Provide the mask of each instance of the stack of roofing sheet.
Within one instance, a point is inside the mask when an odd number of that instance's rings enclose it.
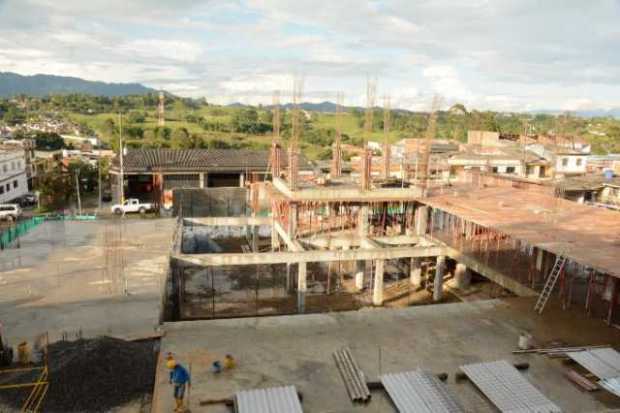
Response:
[[[352,401],[368,401],[371,396],[363,373],[360,368],[359,368],[348,347],[344,347],[333,354],[334,359],[344,381],[346,389]]]
[[[560,408],[548,399],[521,375],[516,368],[504,360],[492,362],[466,365],[459,367],[468,377],[500,411],[512,413],[521,412],[551,413],[562,412]]]
[[[419,370],[399,373],[382,375],[381,378],[383,385],[400,413],[458,413],[464,411],[458,402],[450,393],[444,384],[433,374]]]
[[[256,389],[237,392],[235,398],[236,413],[303,413],[295,386],[285,386],[262,389]]]
[[[610,348],[598,348],[588,350],[573,352],[567,352],[566,355],[586,369],[599,378],[598,384],[610,392],[620,397],[620,353]]]

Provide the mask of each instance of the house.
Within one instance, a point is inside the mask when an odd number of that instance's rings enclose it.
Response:
[[[9,203],[24,195],[28,192],[28,182],[26,170],[26,161],[25,152],[22,148],[14,147],[0,146],[0,204],[5,203]]]
[[[620,210],[620,177],[615,177],[610,173],[605,174],[592,174],[564,179],[556,184],[556,193],[563,198],[571,200],[580,203],[586,203]]]
[[[526,145],[526,149],[551,162],[552,167],[555,169],[555,176],[558,177],[566,176],[585,175],[587,171],[587,164],[589,153],[582,149],[573,149],[569,147],[558,145],[558,146],[539,143]]]
[[[270,174],[269,151],[263,150],[197,149],[175,149],[162,148],[158,149],[128,149],[124,155],[122,171],[119,157],[115,158],[110,168],[114,197],[118,198],[120,194],[119,181],[122,172],[124,184],[124,195],[150,201],[159,204],[163,200],[164,192],[182,188],[244,187],[247,182],[256,182],[265,180]],[[303,156],[298,160],[300,177],[314,174],[313,168]],[[283,156],[281,168],[285,168],[287,163],[286,156]]]
[[[543,179],[548,177],[550,163],[544,158],[531,151],[521,149],[516,145],[490,146],[470,145],[466,145],[463,152],[460,152],[449,157],[448,162],[450,166],[450,176],[463,181],[467,181],[470,173],[475,171],[522,177],[526,177],[532,179]]]
[[[396,142],[391,148],[392,153],[410,157],[411,154],[420,153],[425,152],[426,143],[426,139],[406,138],[407,139],[402,139]],[[430,152],[434,154],[456,152],[459,150],[459,146],[458,142],[444,139],[433,139],[431,142],[431,147]]]

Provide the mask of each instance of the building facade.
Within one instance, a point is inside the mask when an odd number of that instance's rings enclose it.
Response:
[[[9,203],[22,196],[28,192],[28,181],[26,167],[26,160],[24,150],[14,149],[0,149],[0,204],[5,203]]]

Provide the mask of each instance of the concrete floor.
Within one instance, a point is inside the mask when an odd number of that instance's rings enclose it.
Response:
[[[159,320],[160,286],[167,269],[167,262],[174,223],[174,219],[144,219],[129,217],[123,220],[121,241],[121,227],[119,218],[91,222],[55,221],[46,222],[22,238],[18,246],[0,252],[0,318],[10,343],[15,344],[22,340],[31,340],[38,334],[48,332],[52,341],[61,337],[64,331],[71,335],[80,330],[87,337],[105,334],[123,336],[129,336],[150,333]],[[125,285],[129,295],[124,295]]]
[[[402,309],[367,309],[351,312],[290,316],[170,323],[165,324],[166,335],[162,340],[162,357],[170,350],[185,364],[191,363],[193,382],[191,393],[192,411],[215,413],[229,412],[225,406],[198,407],[199,400],[230,397],[238,390],[294,383],[303,396],[303,408],[305,413],[388,412],[397,411],[381,391],[373,391],[373,399],[368,405],[354,405],[350,402],[331,353],[345,344],[350,347],[359,364],[369,379],[375,379],[380,373],[404,371],[420,367],[436,373],[445,372],[450,374],[448,385],[469,412],[495,411],[493,406],[468,382],[455,383],[454,374],[461,364],[504,359],[529,362],[531,367],[524,374],[538,389],[567,412],[588,412],[620,407],[620,400],[603,391],[584,394],[562,376],[565,367],[561,361],[538,355],[513,355],[521,331],[527,328],[542,345],[557,338],[574,345],[593,344],[620,344],[620,333],[597,320],[584,318],[581,308],[561,313],[551,301],[545,316],[535,316],[531,309],[533,305],[532,299],[508,298],[507,299],[421,306]],[[162,358],[159,363],[156,387],[153,399],[153,412],[171,412],[173,404],[171,387],[167,382],[167,373]],[[238,369],[215,376],[207,370],[214,359],[223,359],[227,352],[238,358]]]

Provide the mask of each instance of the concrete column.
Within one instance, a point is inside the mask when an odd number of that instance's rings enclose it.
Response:
[[[434,282],[433,297],[433,301],[437,302],[441,300],[443,295],[443,279],[445,271],[445,256],[438,256],[437,259],[435,277]]]
[[[465,290],[469,288],[471,283],[471,273],[464,263],[457,263],[455,271],[455,275],[456,287],[461,290]]]
[[[298,279],[297,283],[298,295],[298,313],[305,313],[305,296],[307,289],[307,262],[300,262],[298,265]]]
[[[540,271],[542,270],[543,260],[543,255],[544,251],[538,248],[536,250],[536,268],[539,272]]]
[[[271,235],[271,243],[272,251],[276,251],[278,249],[279,245],[279,237],[277,231],[272,226]]]
[[[293,289],[291,273],[291,265],[293,264],[287,263],[286,266],[286,290],[287,292],[291,292]]]
[[[425,235],[427,230],[428,222],[428,212],[429,208],[426,206],[421,206],[416,209],[415,222],[416,231],[416,235],[421,236]]]
[[[358,216],[358,234],[360,237],[364,237],[368,236],[369,225],[368,221],[369,215],[369,205],[361,205]]]
[[[411,258],[410,265],[410,282],[412,286],[416,289],[420,288],[422,283],[421,262],[420,258]]]
[[[251,227],[252,241],[252,251],[256,253],[257,251],[258,253],[258,233],[259,227],[256,225],[255,225]]]
[[[359,291],[363,290],[364,286],[364,278],[365,262],[363,261],[356,261],[356,269],[354,277],[355,277],[355,288],[358,292]]]
[[[384,268],[385,260],[376,260],[375,265],[375,269],[373,291],[373,305],[378,306],[383,305],[383,300],[384,278]]]
[[[239,177],[239,185],[240,187],[244,187],[245,183],[245,177],[244,173],[241,173]]]
[[[205,173],[200,173],[199,176],[199,187],[201,188],[205,188]]]

